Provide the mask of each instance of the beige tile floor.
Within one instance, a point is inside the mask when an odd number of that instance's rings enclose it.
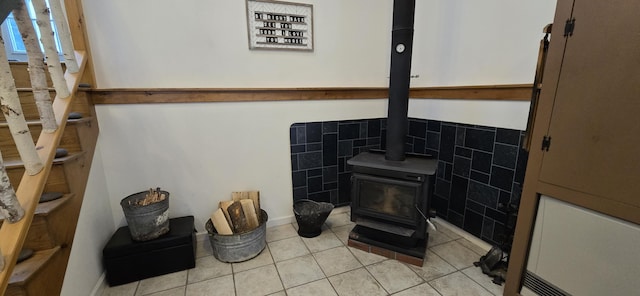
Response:
[[[257,257],[245,262],[228,264],[218,261],[211,254],[211,247],[207,239],[198,241],[196,268],[105,289],[102,296],[127,296],[142,295],[165,296],[230,295],[364,295],[368,296],[381,295],[502,295],[503,287],[494,284],[472,263],[487,251],[443,226],[438,227],[438,232],[431,232],[424,267],[416,267],[346,246],[348,234],[354,224],[350,222],[348,209],[340,208],[335,210],[325,224],[321,235],[315,238],[302,238],[297,235],[295,223],[267,228],[267,247]]]

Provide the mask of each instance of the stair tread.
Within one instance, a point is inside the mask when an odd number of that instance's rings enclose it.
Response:
[[[32,277],[60,250],[59,246],[48,250],[36,251],[32,257],[16,265],[9,281],[9,285],[22,285],[28,281]]]
[[[50,213],[57,209],[64,204],[73,197],[74,194],[70,193],[68,194],[64,194],[61,198],[47,202],[41,203],[38,204],[35,211],[34,215],[37,216],[46,216]],[[4,220],[1,216],[0,219],[0,226]]]
[[[64,194],[61,198],[54,200],[46,202],[41,203],[40,202],[36,208],[34,216],[35,215],[46,216],[50,213],[57,209],[73,197],[72,193],[68,194]]]
[[[85,154],[84,150],[79,152],[71,153],[67,156],[53,159],[53,163],[54,165],[59,164],[76,159]],[[24,166],[22,161],[20,160],[10,160],[5,162],[4,161],[5,168],[8,169],[12,169],[19,168]]]

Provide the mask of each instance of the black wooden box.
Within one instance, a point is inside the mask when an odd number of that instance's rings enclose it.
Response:
[[[170,229],[168,233],[158,238],[143,242],[137,242],[132,240],[129,228],[125,226],[118,229],[111,238],[103,250],[103,262],[106,272],[106,280],[110,286],[119,285],[147,278],[193,268],[195,267],[195,251],[196,245],[195,241],[194,216],[183,217],[170,219]]]

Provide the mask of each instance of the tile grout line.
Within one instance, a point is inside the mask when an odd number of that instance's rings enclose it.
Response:
[[[355,269],[349,270],[333,275],[334,276],[347,273],[364,267],[368,274],[374,279],[376,284],[384,290],[389,295],[391,294],[370,271],[369,267],[391,259],[383,259],[382,261],[366,265],[353,253],[353,248],[345,244],[340,238],[333,227],[326,227],[340,241],[340,245],[323,250],[318,251],[314,253],[304,241],[301,237],[301,239],[306,249],[320,269],[323,274],[323,277],[313,281],[295,286],[289,288],[293,288],[320,281],[326,278],[333,290],[337,294],[336,287],[331,282],[324,269],[318,263],[315,255],[320,252],[335,249],[339,247],[346,247],[349,252],[361,266]],[[431,285],[431,282],[459,271],[463,273],[467,278],[471,279],[474,283],[478,284],[485,290],[492,294],[487,288],[463,272],[463,270],[470,268],[474,266],[467,266],[463,268],[456,268],[454,267],[455,271],[433,278],[428,281],[419,275],[411,268],[409,269],[421,279],[420,283],[396,292],[396,293],[416,287],[426,283],[439,294],[441,293]],[[439,255],[431,250],[430,248],[455,241],[465,249],[477,255],[475,251],[460,242],[464,237],[453,238],[443,232],[442,234],[447,238],[451,240],[435,245],[433,245],[428,248],[432,253],[443,261],[450,265],[450,263]],[[283,292],[287,294],[287,289],[284,285],[280,271],[277,267],[273,254],[270,251],[269,255],[278,273],[278,276],[282,285],[283,289],[275,292]],[[237,287],[235,283],[235,278],[236,272],[232,263],[231,267],[233,284],[234,286],[234,293],[238,295]],[[140,281],[137,281],[134,294],[140,291]],[[188,271],[185,285],[183,286],[185,295],[188,287]],[[343,225],[337,225],[334,227],[342,227],[350,224],[345,224]],[[406,266],[408,265],[403,262],[399,262]],[[475,245],[473,241],[468,242]],[[346,210],[339,214],[347,212]],[[290,225],[295,229],[293,224]],[[288,238],[296,237],[295,235]],[[287,239],[286,237],[279,240]],[[267,245],[267,249],[270,250],[270,249]],[[252,268],[254,269],[262,266]],[[301,257],[306,255],[298,256]],[[298,257],[290,258],[293,259]]]
[[[272,258],[273,263],[274,267],[275,268],[278,275],[278,277],[283,288],[283,290],[280,290],[282,291],[286,294],[284,295],[288,294],[286,292],[286,288],[282,279],[282,277],[276,263],[275,258],[274,258],[272,253],[270,251],[270,255]],[[275,293],[279,292],[281,291],[276,291]],[[270,294],[274,294],[272,293],[270,293]],[[237,296],[237,293],[236,294]]]
[[[496,295],[488,289],[483,285],[466,274],[461,270],[460,271],[461,273],[469,279],[477,284],[481,287],[488,292],[493,295]],[[468,269],[470,267],[468,267],[464,269]],[[471,266],[474,267],[476,266]]]

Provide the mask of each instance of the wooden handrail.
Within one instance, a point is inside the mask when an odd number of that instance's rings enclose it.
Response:
[[[75,54],[80,67],[80,71],[73,74],[67,71],[64,76],[68,87],[71,92],[71,96],[63,99],[56,96],[53,102],[53,108],[55,113],[56,121],[59,127],[54,133],[41,133],[38,139],[36,146],[39,155],[45,166],[45,168],[38,174],[31,176],[25,173],[22,178],[16,192],[17,197],[25,211],[25,215],[23,219],[13,224],[7,223],[3,223],[0,229],[0,249],[5,257],[6,264],[4,270],[0,272],[0,295],[4,295],[7,288],[20,251],[23,245],[34,215],[37,204],[51,170],[56,149],[62,137],[67,122],[67,118],[72,106],[72,101],[75,97],[87,60],[86,52],[82,51],[76,51]]]

